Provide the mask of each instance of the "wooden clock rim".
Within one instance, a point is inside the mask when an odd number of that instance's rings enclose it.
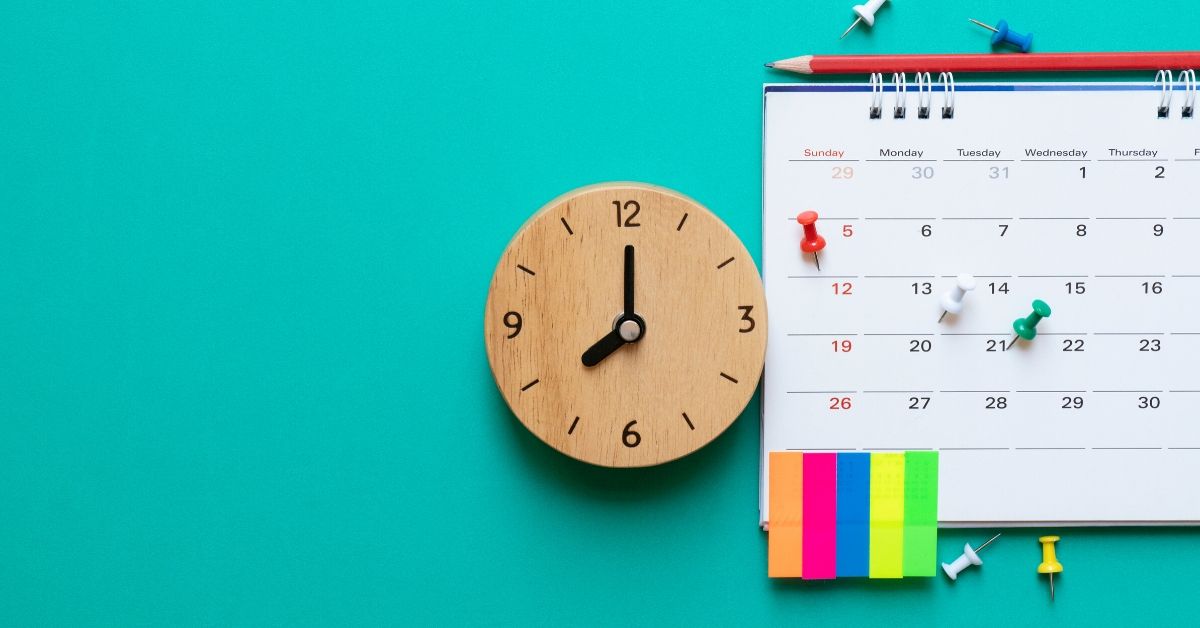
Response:
[[[688,456],[710,445],[729,430],[749,405],[760,385],[765,365],[765,355],[767,347],[766,330],[768,313],[761,271],[742,240],[713,210],[690,196],[660,185],[630,180],[620,180],[594,183],[573,188],[554,197],[545,203],[522,223],[508,240],[500,253],[489,279],[489,287],[484,305],[483,324],[485,351],[496,392],[504,401],[512,417],[527,431],[549,448],[571,459],[596,467],[610,469],[629,469],[662,466]],[[694,449],[683,452],[676,456],[643,464],[616,466],[585,459],[558,447],[544,438],[520,417],[501,388],[492,354],[487,345],[488,321],[487,310],[492,297],[492,283],[509,249],[522,233],[546,213],[559,206],[568,199],[598,190],[632,189],[653,192],[680,199],[706,211],[729,233],[745,254],[747,260],[753,267],[762,296],[761,323],[764,327],[764,337],[761,350],[755,362],[759,365],[754,374],[755,386],[731,419],[707,441]]]
[[[560,194],[545,203],[522,223],[513,234],[506,244],[496,262],[495,269],[499,269],[505,253],[510,245],[526,228],[543,214],[561,203],[564,199],[600,189],[610,189],[633,188],[658,192],[680,198],[703,208],[716,216],[714,212],[706,206],[687,195],[666,187],[649,183],[627,180],[594,183],[575,188]],[[485,318],[485,331],[487,322]]]

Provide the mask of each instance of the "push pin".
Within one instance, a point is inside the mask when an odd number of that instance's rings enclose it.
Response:
[[[1016,334],[1012,341],[1014,344],[1018,337],[1030,341],[1036,337],[1037,333],[1036,327],[1042,319],[1051,315],[1051,309],[1043,300],[1035,299],[1032,303],[1033,311],[1026,317],[1016,319],[1013,323],[1013,328]]]
[[[1006,20],[1000,20],[995,27],[970,18],[969,21],[993,32],[991,43],[993,46],[1001,44],[1011,44],[1022,52],[1029,52],[1032,44],[1032,33],[1023,35],[1010,30]]]
[[[963,302],[966,293],[975,289],[976,285],[975,279],[972,275],[966,274],[961,274],[956,277],[956,285],[950,290],[943,294],[940,301],[943,309],[943,313],[938,320],[940,324],[948,313],[959,314],[963,308]]]
[[[864,22],[869,26],[873,26],[875,19],[875,14],[886,0],[868,0],[864,5],[855,5],[852,9],[858,16],[855,20],[838,39],[842,39],[858,25],[860,21]]]
[[[1063,572],[1063,566],[1056,559],[1054,544],[1059,540],[1059,536],[1043,536],[1038,539],[1042,546],[1042,560],[1037,569],[1038,574],[1047,574],[1049,579],[1049,585],[1051,601],[1053,602],[1054,598],[1054,574]]]
[[[964,545],[964,549],[963,554],[951,563],[942,563],[942,567],[947,576],[954,582],[957,578],[958,574],[969,566],[974,565],[981,565],[982,561],[977,554],[1002,534],[998,533],[976,549],[972,549],[969,543]]]
[[[819,214],[811,210],[800,213],[797,217],[797,222],[803,226],[804,233],[800,246],[801,250],[805,253],[813,253],[817,270],[820,271],[818,252],[826,246],[826,242],[824,238],[818,234],[815,224]]]

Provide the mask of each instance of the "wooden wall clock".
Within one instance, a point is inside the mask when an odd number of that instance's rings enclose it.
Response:
[[[520,421],[548,445],[576,459],[602,466],[631,467],[655,465],[679,458],[711,442],[737,418],[752,396],[763,368],[767,329],[764,290],[755,263],[737,236],[710,211],[686,196],[664,188],[638,183],[608,183],[577,189],[554,200],[537,212],[512,239],[494,271],[486,306],[484,332],[489,363],[501,394]]]

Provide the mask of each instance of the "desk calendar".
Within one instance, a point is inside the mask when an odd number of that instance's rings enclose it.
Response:
[[[936,450],[941,455],[938,519],[942,525],[1177,524],[1200,522],[1194,483],[1200,472],[1200,213],[1194,186],[1200,178],[1200,121],[1191,117],[1196,82],[1101,83],[953,84],[947,79],[904,89],[903,83],[771,85],[764,86],[763,267],[771,318],[764,380],[763,465],[772,451],[875,451]],[[827,242],[817,263],[800,249],[802,230],[795,217],[804,210],[818,211],[817,227]],[[1029,315],[1035,298],[1053,308],[1032,341],[1014,340],[1013,320]],[[962,274],[973,274],[978,287],[966,295],[961,313],[944,317],[940,300]],[[762,478],[761,521],[768,521],[766,472]]]

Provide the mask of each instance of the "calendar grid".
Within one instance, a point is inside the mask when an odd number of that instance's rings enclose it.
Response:
[[[1157,118],[1158,96],[1148,85],[960,85],[954,120],[868,119],[863,86],[765,89],[763,270],[771,314],[764,386],[763,455],[770,451],[889,451],[927,449],[943,452],[939,518],[944,524],[1045,522],[1086,523],[1200,522],[1200,505],[1170,498],[1187,490],[1181,479],[1200,472],[1200,319],[1191,314],[1200,303],[1199,207],[1191,184],[1200,153],[1194,120]],[[800,250],[799,211],[818,211],[818,229],[828,243],[817,260]],[[938,301],[963,272],[976,278],[961,313],[945,315]],[[1014,334],[1013,321],[1029,315],[1033,299],[1045,300],[1052,309],[1029,341]],[[1049,467],[1068,497],[1051,503],[1024,490]],[[986,503],[973,495],[981,485],[1002,495]]]

